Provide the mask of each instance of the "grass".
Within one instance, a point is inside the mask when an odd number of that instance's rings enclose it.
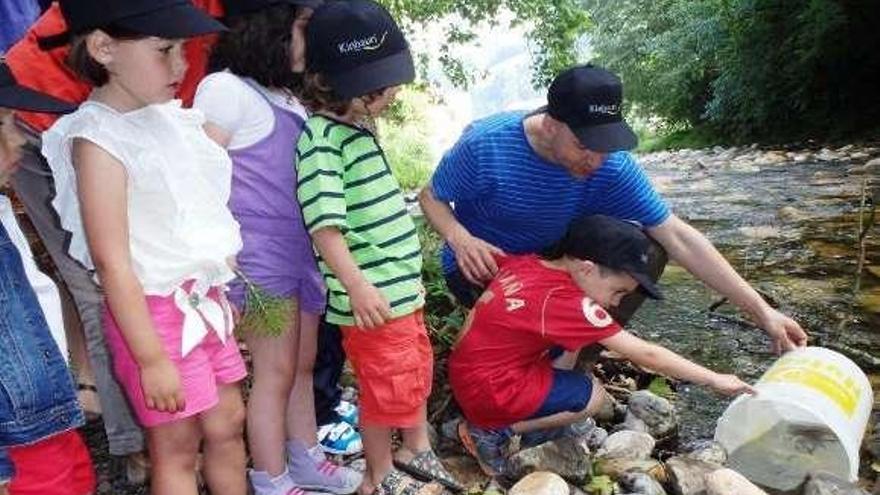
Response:
[[[665,132],[659,132],[639,131],[639,145],[635,152],[642,153],[647,153],[665,150],[692,149],[697,149],[711,147],[723,143],[719,138],[705,129],[697,128],[688,128]]]

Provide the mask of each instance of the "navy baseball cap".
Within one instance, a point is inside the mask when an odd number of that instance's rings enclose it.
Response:
[[[224,0],[224,9],[227,17],[239,16],[263,10],[278,5],[286,4],[297,7],[305,7],[314,9],[320,6],[324,0]]]
[[[408,44],[400,28],[386,9],[372,0],[327,1],[315,11],[306,30],[306,63],[308,71],[322,74],[335,93],[343,99],[352,99],[384,88],[412,82],[415,78],[414,62]]]
[[[53,113],[66,113],[75,110],[76,106],[24,87],[18,84],[11,71],[5,63],[0,62],[0,107],[26,111]]]
[[[625,272],[634,278],[648,296],[654,299],[663,299],[663,295],[655,283],[651,275],[650,265],[652,244],[649,238],[637,224],[604,215],[590,215],[577,218],[570,223],[567,232],[554,249],[555,254],[564,254],[583,260],[588,260],[613,270]]]
[[[568,69],[557,76],[552,83],[548,91],[547,113],[552,117],[566,124],[586,148],[599,152],[611,152],[636,148],[638,141],[637,136],[625,122],[622,115],[622,84],[619,78],[607,70],[589,64]]]
[[[85,33],[91,30],[112,26],[148,36],[154,36],[167,39],[182,39],[227,30],[224,25],[193,5],[190,0],[60,0],[60,6],[68,28],[67,32],[40,39],[40,48],[51,49],[68,43],[73,35]]]

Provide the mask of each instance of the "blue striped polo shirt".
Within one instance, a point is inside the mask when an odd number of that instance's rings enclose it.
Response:
[[[467,127],[458,142],[445,154],[432,178],[434,196],[441,201],[454,204],[454,216],[473,235],[497,246],[511,254],[535,253],[551,245],[561,238],[571,220],[582,215],[601,214],[638,222],[648,227],[659,225],[671,215],[669,209],[631,155],[626,152],[611,153],[597,171],[585,178],[575,178],[563,167],[543,159],[531,147],[526,137],[523,122],[526,112],[505,112],[476,121]],[[457,269],[454,254],[446,244],[441,255],[445,274]]]

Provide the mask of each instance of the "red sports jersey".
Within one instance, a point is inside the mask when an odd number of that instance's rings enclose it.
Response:
[[[549,351],[558,345],[571,352],[620,332],[620,327],[606,311],[587,297],[574,282],[568,272],[550,267],[535,255],[507,257],[501,260],[500,270],[472,311],[449,361],[449,374],[452,390],[468,421],[483,428],[500,428],[531,417],[540,407],[551,389],[553,372]]]

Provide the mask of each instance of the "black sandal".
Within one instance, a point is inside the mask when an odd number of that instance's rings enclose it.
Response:
[[[433,450],[426,450],[415,455],[410,461],[405,463],[397,460],[393,460],[394,466],[419,480],[427,482],[434,481],[442,485],[451,491],[459,493],[464,491],[464,486],[459,483],[444,466]]]
[[[441,495],[444,491],[442,485],[435,483],[426,483],[416,480],[405,475],[396,469],[392,469],[374,489],[371,495]]]

